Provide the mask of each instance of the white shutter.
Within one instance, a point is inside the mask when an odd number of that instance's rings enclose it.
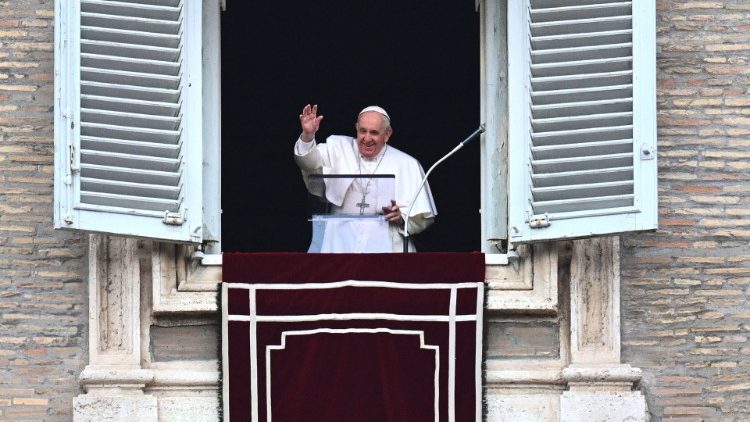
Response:
[[[56,149],[55,222],[58,227],[180,241],[200,242],[202,238],[202,221],[201,0],[75,0],[57,2],[55,55],[56,77],[55,145]]]
[[[653,0],[618,1],[614,0],[515,0],[508,2],[509,88],[509,240],[514,243],[654,229],[657,223],[655,89],[655,6]]]

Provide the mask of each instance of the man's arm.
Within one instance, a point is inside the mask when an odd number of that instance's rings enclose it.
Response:
[[[409,234],[417,234],[423,231],[427,228],[433,223],[435,219],[434,215],[429,215],[425,213],[414,215],[409,218]]]

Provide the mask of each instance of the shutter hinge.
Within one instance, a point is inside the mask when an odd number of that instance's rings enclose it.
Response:
[[[195,226],[192,231],[190,235],[192,241],[197,243],[202,241],[202,226]]]
[[[169,225],[181,225],[183,224],[185,220],[183,215],[179,213],[175,213],[167,211],[166,210],[164,215],[163,222],[163,223]]]
[[[76,165],[75,146],[73,145],[69,145],[69,159],[70,171],[71,173],[75,173],[79,171],[79,167]]]
[[[550,226],[550,221],[547,213],[541,215],[532,215],[529,219],[528,223],[529,223],[530,228],[534,229],[545,228]]]

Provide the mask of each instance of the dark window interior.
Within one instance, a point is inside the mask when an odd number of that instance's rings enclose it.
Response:
[[[298,116],[305,103],[316,103],[325,117],[317,137],[320,142],[333,133],[353,136],[357,111],[372,103],[384,107],[391,115],[394,132],[390,144],[419,159],[425,171],[479,125],[479,18],[472,1],[429,2],[328,0],[319,2],[294,1],[230,1],[222,17],[222,239],[224,251],[306,251],[311,236],[307,217],[307,194],[292,155],[292,147],[300,132]],[[474,141],[432,172],[430,183],[438,210],[436,224],[415,239],[419,251],[468,251],[480,249],[480,174],[479,143]]]

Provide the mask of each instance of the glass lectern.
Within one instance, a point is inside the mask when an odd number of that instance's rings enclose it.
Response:
[[[391,207],[391,200],[395,199],[395,175],[370,175],[348,174],[327,175],[318,174],[309,176],[308,181],[310,217],[312,224],[312,240],[308,252],[341,253],[379,253],[392,252],[391,234],[388,223],[383,216],[383,207]]]

